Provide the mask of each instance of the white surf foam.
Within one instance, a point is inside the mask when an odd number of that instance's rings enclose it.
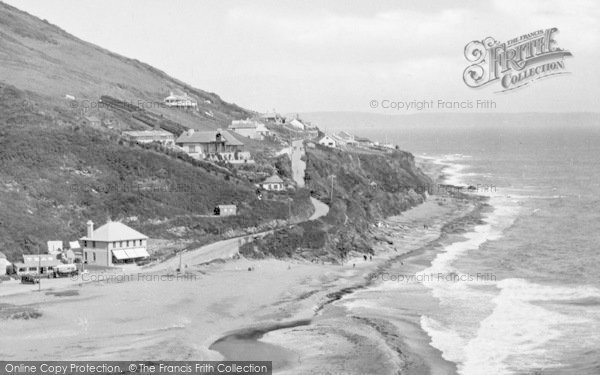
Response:
[[[521,279],[490,280],[469,282],[448,282],[434,278],[422,284],[431,289],[447,316],[443,322],[430,316],[421,316],[421,325],[431,338],[431,345],[439,349],[445,359],[456,363],[460,374],[465,375],[496,374],[514,374],[561,366],[560,355],[569,350],[566,346],[571,346],[575,352],[579,350],[600,345],[600,335],[586,333],[586,328],[600,325],[597,318],[578,317],[552,310],[540,303],[546,301],[566,301],[600,298],[600,290],[592,287],[556,287],[537,284]],[[495,210],[484,218],[485,224],[476,226],[473,231],[465,235],[466,239],[449,245],[433,260],[431,266],[422,274],[451,274],[461,277],[461,272],[453,267],[453,263],[470,251],[477,251],[485,242],[500,239],[507,228],[511,226],[521,210],[518,199],[557,199],[561,196],[545,196],[527,193],[507,196],[500,194],[491,195],[490,203]],[[447,183],[459,185],[463,182],[465,166],[450,165],[444,170],[449,174]],[[563,342],[567,332],[578,332],[574,337]],[[449,158],[440,158],[439,163],[451,164]],[[600,318],[600,309],[596,308],[594,317]]]

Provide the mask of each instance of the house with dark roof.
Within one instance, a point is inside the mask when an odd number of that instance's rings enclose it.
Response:
[[[215,158],[230,161],[237,159],[236,153],[243,151],[244,144],[236,138],[229,132],[219,129],[211,131],[197,131],[190,129],[178,137],[175,144],[180,147],[193,158],[198,159]]]
[[[93,221],[87,221],[87,234],[79,240],[82,244],[83,250],[83,262],[88,264],[107,267],[116,266],[127,263],[133,263],[138,260],[148,257],[147,244],[148,237],[122,223],[110,221],[95,230]]]

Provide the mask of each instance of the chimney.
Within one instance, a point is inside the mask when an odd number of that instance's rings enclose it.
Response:
[[[89,239],[93,237],[94,225],[94,223],[90,220],[86,223],[87,225],[87,236],[85,236]]]

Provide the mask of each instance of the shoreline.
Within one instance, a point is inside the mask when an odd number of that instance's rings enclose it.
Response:
[[[307,337],[307,331],[334,332],[328,339],[346,344],[348,339],[337,327],[337,322],[360,328],[360,333],[386,361],[386,365],[375,370],[383,370],[392,366],[410,371],[427,367],[426,357],[433,360],[431,348],[424,349],[420,328],[409,322],[404,323],[404,332],[399,332],[393,342],[386,344],[373,333],[390,328],[382,320],[362,318],[353,313],[349,315],[338,303],[354,293],[374,283],[368,276],[393,264],[415,258],[442,235],[442,226],[468,208],[469,204],[458,199],[432,195],[425,202],[396,217],[388,218],[378,232],[389,237],[397,230],[403,233],[394,240],[394,246],[379,241],[372,261],[365,261],[357,254],[344,265],[316,265],[307,261],[267,259],[263,260],[241,259],[205,264],[192,264],[184,274],[194,277],[194,282],[179,283],[173,282],[150,283],[150,290],[141,282],[90,283],[69,285],[39,293],[23,293],[4,297],[3,301],[10,310],[32,310],[40,316],[28,320],[8,318],[0,319],[0,327],[13,344],[10,348],[0,344],[0,353],[4,358],[17,359],[19,354],[35,340],[61,330],[61,344],[38,345],[37,354],[40,358],[62,358],[60,353],[70,349],[70,354],[82,358],[131,359],[152,359],[165,355],[179,359],[218,359],[225,356],[240,360],[244,347],[226,340],[231,337],[261,343],[256,349],[267,355],[275,353],[283,372],[305,371],[307,363],[314,354],[314,348],[290,345],[290,336]],[[70,304],[74,311],[58,316],[62,302]],[[114,339],[122,342],[117,348],[134,347],[125,352],[114,349]],[[441,358],[434,360],[434,365],[449,368]],[[22,329],[33,330],[31,334],[21,337]],[[402,247],[400,253],[393,250],[398,244]],[[367,364],[370,356],[359,357]],[[285,326],[290,322],[304,322],[291,326]],[[93,344],[89,343],[88,337],[96,337]],[[251,336],[239,337],[244,331]],[[129,324],[133,319],[140,320],[135,324]],[[428,353],[416,353],[428,349]],[[358,336],[349,338],[359,340]]]

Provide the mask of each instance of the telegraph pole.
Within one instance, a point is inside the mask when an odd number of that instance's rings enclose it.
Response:
[[[38,292],[41,292],[41,251],[39,245],[38,246]]]
[[[334,178],[336,178],[336,176],[332,174],[332,175],[328,176],[331,178],[331,182],[330,199],[330,207],[332,204],[333,194],[334,182]]]

